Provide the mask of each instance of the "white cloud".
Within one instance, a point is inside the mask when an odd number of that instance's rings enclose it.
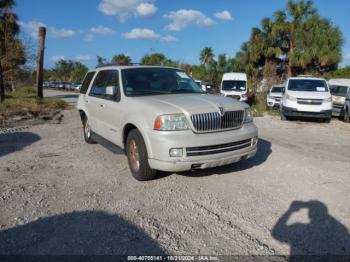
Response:
[[[227,10],[223,10],[225,11],[215,13],[214,16],[217,18],[228,21],[233,19],[229,11]]]
[[[171,23],[166,26],[165,29],[173,31],[179,31],[186,27],[191,25],[193,24],[204,27],[209,26],[215,24],[214,20],[206,16],[201,12],[197,10],[191,10],[193,9],[185,10],[187,9],[182,9],[177,11],[173,11],[169,13],[164,15],[164,18],[171,20]]]
[[[106,35],[111,35],[115,34],[114,30],[108,27],[100,26],[95,26],[97,27],[92,27],[90,30],[90,32],[97,34]]]
[[[152,5],[153,0],[101,0],[99,6],[99,10],[106,15],[110,16],[114,16],[118,17],[121,21],[125,21],[129,17],[133,15],[138,16],[150,16],[156,13],[157,8],[153,3]]]
[[[53,62],[58,62],[60,60],[65,60],[66,59],[65,56],[58,55],[56,56],[52,56],[51,59]]]
[[[126,38],[134,40],[151,40],[168,41],[166,42],[172,41],[176,41],[176,38],[173,36],[169,35],[163,36],[157,33],[150,29],[133,28],[130,32],[128,32],[123,34]]]
[[[30,21],[26,23],[19,21],[18,23],[23,30],[28,33],[31,37],[36,38],[38,37],[38,31],[39,27],[46,27],[46,25],[44,23],[36,21]]]
[[[94,56],[86,55],[79,55],[75,57],[75,60],[84,62],[91,61],[95,60],[96,58]]]
[[[146,17],[151,16],[155,14],[157,10],[157,8],[154,4],[146,3],[140,3],[136,8],[137,13],[138,15]]]
[[[84,41],[87,42],[91,42],[95,40],[95,38],[93,34],[87,34],[86,36],[85,34]]]
[[[74,36],[76,34],[75,31],[67,29],[61,29],[53,27],[48,27],[43,23],[42,22],[34,21],[30,21],[26,23],[22,21],[19,21],[19,24],[22,29],[32,37],[35,38],[39,37],[38,36],[38,31],[39,27],[47,27],[47,34],[48,36],[56,38],[65,38]]]
[[[57,38],[66,38],[73,37],[75,35],[75,31],[67,29],[59,29],[52,27],[50,28],[49,29],[49,33],[52,37]]]

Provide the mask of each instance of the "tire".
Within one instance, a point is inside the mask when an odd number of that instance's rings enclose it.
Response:
[[[327,118],[325,119],[324,120],[325,123],[330,123],[331,122],[331,118]]]
[[[281,111],[281,120],[283,121],[287,121],[288,119]]]
[[[350,121],[350,115],[349,108],[346,108],[344,112],[344,114],[343,118],[344,122],[349,123]]]
[[[95,142],[92,138],[92,131],[90,126],[89,121],[87,117],[85,117],[83,121],[83,127],[84,139],[86,143],[91,144],[95,144]]]
[[[133,176],[136,180],[141,181],[146,181],[154,179],[156,175],[156,170],[152,169],[149,165],[148,160],[148,155],[144,140],[143,139],[141,133],[136,129],[134,129],[129,132],[126,142],[126,152],[130,169]]]

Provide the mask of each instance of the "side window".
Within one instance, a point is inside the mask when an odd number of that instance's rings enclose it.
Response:
[[[94,81],[90,92],[89,95],[94,96],[96,96],[107,99],[116,100],[119,96],[119,84],[118,71],[116,70],[103,70],[98,73]]]
[[[86,94],[87,91],[94,76],[95,72],[89,72],[85,77],[81,87],[80,89],[80,93],[82,94]]]

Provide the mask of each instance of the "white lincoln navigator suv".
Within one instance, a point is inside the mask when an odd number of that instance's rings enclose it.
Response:
[[[81,88],[77,106],[83,123],[84,137],[88,144],[103,138],[125,150],[131,171],[135,178],[142,181],[154,178],[156,170],[172,172],[184,171],[192,169],[201,169],[230,164],[245,159],[253,157],[257,151],[258,130],[254,124],[247,104],[224,97],[206,94],[186,73],[179,69],[153,66],[106,66],[89,71],[85,78]]]
[[[283,121],[291,117],[300,117],[317,118],[322,119],[327,122],[331,121],[332,113],[332,97],[326,81],[325,79],[306,76],[302,76],[298,77],[293,77],[289,78],[285,86],[284,93],[282,98],[281,107],[281,117]]]

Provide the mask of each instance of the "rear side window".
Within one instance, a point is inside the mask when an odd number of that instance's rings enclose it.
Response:
[[[94,76],[95,72],[89,72],[84,79],[84,80],[80,89],[80,93],[82,94],[86,94],[92,80]]]

